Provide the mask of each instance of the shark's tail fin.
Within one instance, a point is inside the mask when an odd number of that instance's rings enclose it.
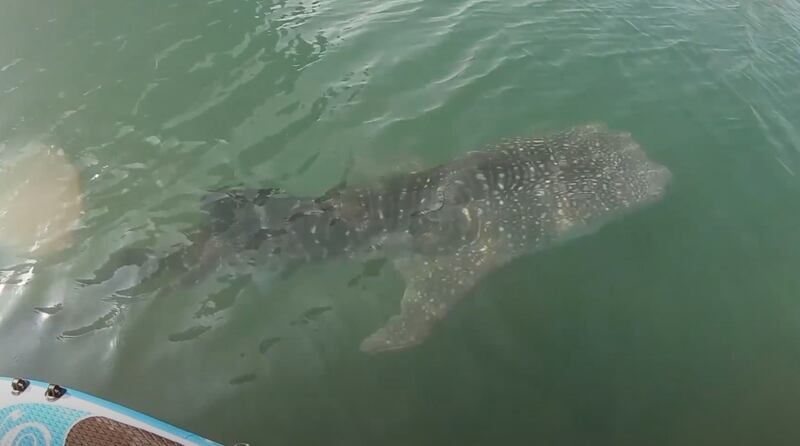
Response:
[[[204,196],[201,207],[204,217],[201,224],[185,234],[187,241],[175,246],[166,253],[140,242],[135,246],[126,246],[110,256],[108,260],[94,272],[93,277],[78,281],[84,286],[95,285],[111,280],[121,267],[139,267],[134,285],[116,293],[126,296],[145,295],[156,291],[160,294],[169,293],[177,288],[189,288],[211,276],[224,265],[233,265],[236,275],[249,274],[249,269],[267,249],[279,253],[280,247],[292,244],[286,235],[288,226],[296,216],[319,207],[313,199],[290,196],[276,188],[253,189],[240,187],[210,191]],[[274,269],[279,272],[290,264],[285,262]]]

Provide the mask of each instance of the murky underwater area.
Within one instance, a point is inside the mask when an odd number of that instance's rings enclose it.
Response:
[[[791,1],[465,1],[243,0],[114,2],[85,0],[74,2],[13,2],[0,11],[0,376],[27,376],[93,393],[221,442],[280,445],[383,444],[714,445],[795,444],[800,434],[800,128],[800,8]],[[360,342],[397,313],[405,285],[401,272],[385,257],[319,262],[279,275],[245,262],[212,270],[193,286],[173,287],[173,271],[141,284],[154,267],[136,255],[165,256],[185,245],[204,218],[202,203],[208,191],[239,185],[280,188],[293,196],[317,197],[344,181],[369,183],[388,175],[430,168],[502,139],[590,124],[630,133],[649,158],[671,170],[672,181],[662,200],[555,247],[512,260],[483,278],[424,341],[414,348],[371,355],[359,351]]]

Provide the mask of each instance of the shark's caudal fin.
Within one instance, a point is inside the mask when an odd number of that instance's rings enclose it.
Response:
[[[135,296],[157,292],[162,295],[178,289],[191,287],[212,275],[224,264],[235,264],[242,274],[248,274],[257,256],[258,244],[270,238],[270,232],[280,233],[294,210],[309,200],[289,196],[274,188],[256,189],[233,188],[209,192],[203,200],[201,208],[205,215],[203,223],[190,232],[185,233],[187,241],[162,253],[140,241],[136,246],[124,247],[110,256],[108,260],[95,271],[93,277],[78,281],[83,285],[95,285],[110,280],[119,269],[125,266],[138,266],[140,276],[136,284],[116,294],[128,296]]]

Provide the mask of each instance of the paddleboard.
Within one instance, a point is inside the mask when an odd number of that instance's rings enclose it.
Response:
[[[33,380],[0,377],[0,446],[110,446],[125,445],[158,446],[198,446],[221,445],[128,408],[76,390]]]

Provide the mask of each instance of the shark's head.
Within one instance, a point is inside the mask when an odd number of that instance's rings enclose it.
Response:
[[[584,129],[585,134],[576,135],[561,159],[569,159],[560,168],[557,183],[553,190],[561,218],[557,222],[559,227],[565,229],[577,226],[592,227],[618,215],[657,201],[663,196],[673,177],[668,168],[651,160],[628,133],[611,133],[601,132],[592,127]]]
[[[650,160],[648,169],[644,174],[646,182],[648,186],[647,191],[647,196],[654,200],[661,199],[671,181],[673,176],[669,169],[664,166],[651,161]]]

